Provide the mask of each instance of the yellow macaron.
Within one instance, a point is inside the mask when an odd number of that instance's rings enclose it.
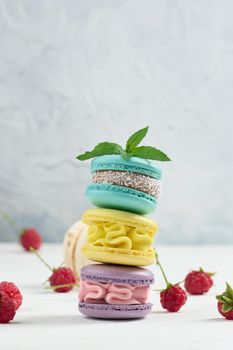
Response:
[[[155,222],[143,216],[118,210],[110,209],[94,208],[96,209],[89,209],[83,214],[82,221],[89,226],[88,231],[87,243],[82,248],[83,253],[90,259],[99,262],[137,266],[146,266],[155,263],[156,254],[152,245],[154,236],[157,230],[157,226]]]

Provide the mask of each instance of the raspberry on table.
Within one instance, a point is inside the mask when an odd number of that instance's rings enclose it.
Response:
[[[16,302],[12,299],[7,296],[4,292],[0,291],[0,323],[8,323],[14,319],[16,312]]]
[[[218,300],[217,307],[220,314],[228,320],[233,320],[233,290],[231,286],[227,283],[226,284],[226,288],[224,292],[220,295],[217,295],[216,298]]]
[[[65,267],[52,268],[40,255],[36,250],[31,247],[30,251],[34,253],[43,263],[52,273],[48,280],[50,283],[50,287],[48,287],[52,289],[56,292],[63,293],[68,292],[73,289],[74,286],[77,285],[77,277],[75,273],[69,268]]]
[[[61,268],[55,269],[53,273],[50,277],[49,279],[50,283],[50,285],[56,287],[56,286],[65,285],[62,287],[53,289],[57,292],[67,292],[71,290],[76,282],[77,279],[74,273],[70,268],[62,267]]]
[[[217,304],[218,310],[220,314],[228,320],[233,320],[233,309],[229,310],[231,311],[223,312],[222,309],[224,305],[225,304],[219,301]]]
[[[213,279],[210,277],[215,273],[211,273],[205,272],[201,267],[200,270],[195,270],[190,272],[185,278],[184,285],[186,290],[189,294],[196,295],[200,295],[208,292],[210,288],[211,288],[213,284]]]
[[[174,284],[170,283],[167,278],[163,269],[158,259],[157,260],[157,264],[159,267],[161,271],[166,284],[166,288],[160,292],[160,302],[163,308],[170,312],[178,312],[182,306],[186,303],[187,299],[187,295],[184,289],[181,288],[178,284],[178,283]]]
[[[26,228],[21,232],[20,237],[20,242],[26,251],[30,251],[31,246],[34,250],[38,250],[41,246],[42,242],[42,238],[35,228]]]
[[[26,251],[30,251],[30,247],[34,248],[35,250],[39,249],[42,243],[42,238],[35,228],[24,228],[23,230],[19,227],[17,223],[8,213],[2,212],[1,211],[2,216],[17,232],[21,232],[19,235],[19,241]]]
[[[0,292],[4,292],[9,298],[14,300],[16,304],[16,310],[21,306],[23,298],[21,293],[20,291],[14,283],[12,282],[2,281],[4,282],[0,282]]]
[[[177,285],[171,285],[171,286],[164,290],[160,293],[160,300],[162,307],[170,312],[178,312],[182,306],[186,303],[187,299],[187,295],[185,291],[180,287]]]

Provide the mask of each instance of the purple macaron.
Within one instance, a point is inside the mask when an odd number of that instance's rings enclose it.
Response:
[[[108,319],[127,319],[140,318],[144,317],[151,312],[152,306],[148,301],[150,289],[150,285],[154,283],[154,277],[152,272],[145,268],[106,264],[91,264],[82,268],[81,273],[79,296],[79,309],[81,313],[89,317]]]

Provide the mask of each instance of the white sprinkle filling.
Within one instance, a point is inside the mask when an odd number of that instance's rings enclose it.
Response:
[[[111,170],[101,170],[94,173],[93,178],[93,183],[110,183],[110,184],[122,186],[134,189],[148,194],[157,198],[159,196],[161,189],[161,181],[143,174],[125,171]]]

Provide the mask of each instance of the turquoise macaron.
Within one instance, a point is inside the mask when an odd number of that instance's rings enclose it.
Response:
[[[92,182],[87,188],[86,193],[87,199],[96,207],[116,209],[127,211],[143,215],[153,212],[156,207],[161,187],[161,180],[162,170],[157,164],[145,159],[134,157],[126,160],[119,155],[104,155],[96,158],[91,162]]]

